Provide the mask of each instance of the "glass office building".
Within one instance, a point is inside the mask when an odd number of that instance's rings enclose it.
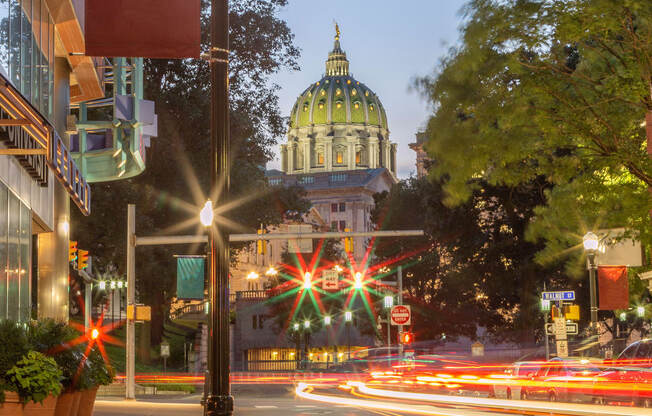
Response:
[[[46,119],[51,119],[53,107],[52,102],[54,79],[54,24],[45,0],[0,0],[0,66],[5,70],[5,75],[22,94]]]

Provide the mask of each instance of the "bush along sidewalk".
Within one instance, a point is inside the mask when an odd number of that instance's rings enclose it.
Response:
[[[89,347],[87,338],[66,324],[49,320],[42,320],[23,325],[7,321],[0,322],[0,337],[3,341],[0,345],[0,416],[10,415],[14,416],[27,415],[87,416],[91,416],[97,390],[100,385],[111,384],[115,374],[103,358],[94,342]]]

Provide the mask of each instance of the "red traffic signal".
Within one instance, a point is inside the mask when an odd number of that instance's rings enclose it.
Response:
[[[399,341],[400,343],[405,345],[410,344],[414,341],[414,334],[410,332],[404,332],[400,334]]]

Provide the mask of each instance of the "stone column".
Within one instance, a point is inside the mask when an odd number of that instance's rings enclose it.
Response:
[[[326,171],[332,171],[333,169],[333,141],[331,137],[328,137],[323,139],[324,147],[324,152],[325,162],[324,166]]]
[[[295,143],[293,142],[288,142],[287,147],[286,153],[287,167],[287,174],[292,174],[294,170],[295,148]]]
[[[369,163],[368,161],[369,168],[373,169],[378,167],[378,139],[374,137],[374,138],[369,137],[368,142],[368,157]]]
[[[310,143],[310,139],[308,138],[308,139],[303,141],[302,146],[303,144],[304,154],[304,173],[309,173],[311,168],[312,153]]]
[[[350,141],[348,141],[347,144],[348,169],[351,170],[355,169],[355,149],[354,144]]]

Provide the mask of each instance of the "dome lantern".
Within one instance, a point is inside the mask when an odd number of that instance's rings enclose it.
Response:
[[[326,76],[349,76],[349,63],[347,59],[346,54],[341,48],[339,38],[340,40],[340,32],[338,24],[336,22],[335,27],[336,32],[333,50],[329,54],[326,63]]]

